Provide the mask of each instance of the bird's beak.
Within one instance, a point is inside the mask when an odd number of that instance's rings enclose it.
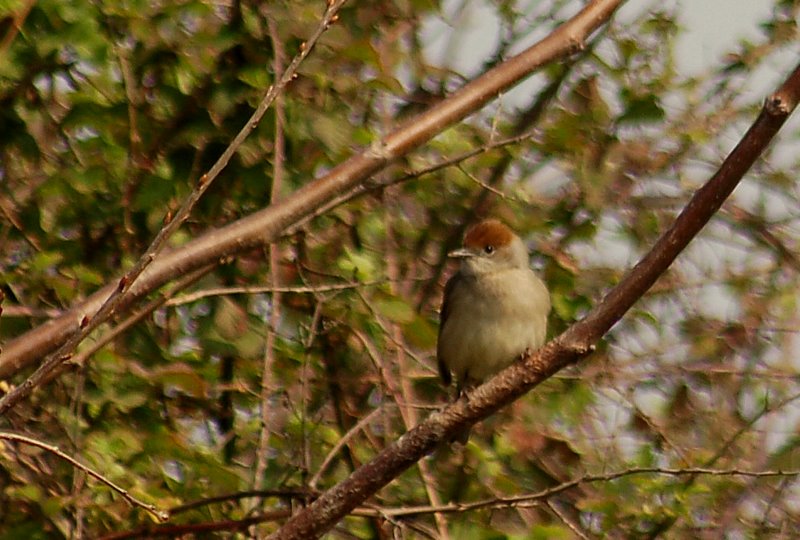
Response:
[[[467,258],[475,256],[473,252],[465,248],[461,248],[456,250],[455,250],[448,253],[448,257],[455,258]]]

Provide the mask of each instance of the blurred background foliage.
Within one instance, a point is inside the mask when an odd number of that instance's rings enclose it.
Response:
[[[578,55],[546,70],[379,174],[379,187],[324,213],[280,240],[272,273],[266,249],[224,261],[186,291],[200,297],[177,297],[17,407],[2,425],[61,447],[141,499],[166,508],[259,487],[282,497],[233,498],[180,512],[171,523],[192,524],[241,519],[257,511],[287,508],[292,491],[329,488],[453,395],[436,380],[434,353],[441,285],[452,270],[444,255],[459,243],[465,226],[484,216],[499,216],[523,234],[553,297],[551,336],[582,316],[651,245],[756,116],[764,97],[795,63],[797,4],[778,0],[757,41],[742,42],[710,71],[687,77],[676,68],[675,41],[681,33],[678,5],[664,1],[622,13]],[[0,4],[0,284],[5,297],[0,340],[7,341],[85,297],[128,267],[243,125],[274,77],[276,42],[288,60],[315,29],[324,7],[322,2],[9,0]],[[380,492],[369,504],[392,510],[450,501],[466,502],[533,493],[575,478],[642,467],[798,470],[799,363],[797,123],[792,121],[710,226],[606,340],[591,360],[561,373],[476,428],[466,448],[442,448]],[[272,108],[200,203],[174,244],[269,205],[276,165],[284,170],[283,194],[299,188],[473,77],[543,36],[577,10],[578,2],[446,2],[405,0],[347,3],[283,95],[285,156],[276,163],[276,108]],[[794,537],[800,534],[800,484],[793,474],[767,478],[640,474],[581,484],[529,507],[481,509],[444,515],[452,538],[569,538],[577,536]],[[4,538],[92,538],[151,525],[151,518],[106,488],[42,450],[6,443],[0,449],[0,535]],[[443,534],[430,513],[392,519],[348,518],[336,528],[345,538],[430,538]],[[484,151],[429,174],[418,172],[482,147]],[[279,526],[280,518],[249,530],[262,536]],[[321,470],[325,458],[351,429],[350,437]],[[241,285],[266,287],[260,292],[230,292]],[[270,285],[303,289],[272,295]],[[29,371],[1,384],[19,384]],[[254,479],[260,454],[264,471]]]

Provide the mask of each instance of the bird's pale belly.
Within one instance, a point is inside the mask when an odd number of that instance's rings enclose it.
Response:
[[[534,350],[541,346],[545,336],[537,336],[535,330],[537,325],[530,319],[516,320],[509,321],[497,321],[482,325],[481,330],[464,335],[456,336],[449,343],[453,344],[448,352],[446,362],[458,381],[466,384],[482,382],[515,361],[527,349]],[[448,324],[443,331],[446,335],[451,328],[458,328],[459,324],[455,320],[453,325]]]

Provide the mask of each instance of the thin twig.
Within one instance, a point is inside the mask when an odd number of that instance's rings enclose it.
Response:
[[[366,193],[380,190],[390,186],[397,185],[432,174],[452,166],[458,165],[472,158],[480,156],[490,151],[521,143],[533,139],[538,130],[532,130],[522,134],[487,143],[473,149],[425,167],[417,169],[395,178],[383,178],[377,177],[369,181],[356,185],[350,190],[339,195],[290,227],[286,229],[284,235],[289,236],[306,226],[307,223],[335,208]]]
[[[203,538],[208,538],[211,533],[218,531],[228,533],[244,530],[255,524],[271,521],[281,521],[291,514],[291,509],[282,509],[269,512],[261,513],[240,520],[220,520],[211,522],[183,524],[177,525],[145,526],[135,530],[112,533],[96,537],[96,540],[114,540],[166,538],[184,538],[188,537]]]
[[[49,382],[71,366],[84,366],[95,353],[122,334],[164,305],[176,294],[198,280],[217,266],[212,264],[198,269],[177,280],[169,290],[160,294],[129,315],[126,319],[98,337],[92,344],[72,357],[69,362],[63,363],[47,376],[45,382]]]
[[[378,374],[382,386],[381,390],[383,394],[393,399],[400,409],[405,405],[400,401],[401,397],[396,381],[390,372],[386,368],[383,363],[383,356],[375,345],[365,333],[356,328],[351,329],[353,334],[363,345]]]
[[[386,337],[400,350],[413,359],[418,366],[425,372],[435,376],[436,370],[427,362],[422,359],[419,355],[409,348],[402,338],[402,335],[393,332],[388,322],[384,321],[379,312],[368,298],[358,289],[357,294],[367,308],[371,313],[374,321],[378,324]]]
[[[327,469],[330,464],[343,447],[368,424],[382,411],[382,406],[379,406],[362,418],[346,433],[345,433],[328,453],[321,464],[308,483],[308,485],[311,489],[315,489],[321,477]]]
[[[62,310],[55,308],[37,308],[19,305],[9,305],[4,308],[3,314],[4,318],[14,317],[37,318],[52,318],[60,316],[63,312]]]
[[[36,4],[36,0],[26,0],[19,10],[13,15],[11,24],[6,26],[7,30],[5,35],[0,43],[0,56],[5,57],[8,50],[16,37],[21,30],[25,20],[29,14],[32,7]]]
[[[548,499],[545,504],[561,521],[565,525],[578,537],[584,540],[589,540],[589,536],[580,528],[579,524],[575,523],[568,514],[558,507],[557,502]]]
[[[266,324],[266,336],[261,370],[260,409],[261,419],[255,469],[252,484],[255,490],[264,488],[266,482],[265,473],[267,467],[270,432],[268,421],[271,415],[271,395],[274,390],[273,377],[276,338],[281,318],[281,291],[273,291],[269,314]],[[278,96],[275,101],[275,129],[272,184],[270,190],[270,203],[275,204],[279,198],[283,183],[285,152],[285,111],[282,96]],[[268,31],[273,48],[273,71],[277,74],[283,72],[284,58],[284,51],[274,18],[268,12],[266,16]],[[271,243],[268,249],[270,280],[272,287],[280,287],[280,251],[277,243]]]
[[[158,509],[155,505],[146,503],[137,499],[124,489],[94,470],[78,461],[62,451],[57,447],[30,437],[14,433],[4,431],[0,431],[0,439],[26,444],[45,450],[51,453],[104,484],[114,491],[121,495],[131,505],[143,509],[160,521],[164,522],[169,519],[169,513],[165,511]]]
[[[177,306],[195,302],[208,297],[241,294],[265,294],[276,293],[315,294],[325,292],[338,291],[368,287],[387,285],[391,280],[374,280],[375,281],[337,283],[302,286],[236,286],[205,289],[182,295],[167,302],[167,306]]]
[[[774,470],[752,471],[734,468],[724,469],[716,469],[704,467],[670,468],[648,467],[637,467],[609,473],[592,475],[588,474],[537,492],[507,497],[500,497],[465,503],[450,503],[438,507],[424,506],[392,508],[382,508],[379,513],[394,517],[407,517],[438,512],[443,513],[461,513],[484,509],[501,509],[519,506],[536,506],[556,495],[587,483],[607,482],[634,475],[650,474],[672,476],[692,476],[696,475],[715,476],[738,476],[754,478],[779,478],[800,476],[800,470]],[[352,513],[356,515],[363,515],[371,511],[361,509]]]
[[[204,498],[170,508],[169,513],[170,517],[196,509],[215,504],[243,499],[244,498],[264,498],[271,497],[283,499],[298,499],[305,500],[312,499],[319,494],[311,490],[307,490],[295,488],[283,488],[281,489],[251,490],[209,497]]]

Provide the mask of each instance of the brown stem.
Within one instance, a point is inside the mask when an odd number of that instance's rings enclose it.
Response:
[[[266,325],[266,338],[262,364],[260,399],[261,424],[253,484],[254,490],[263,489],[266,481],[265,472],[267,467],[270,432],[268,420],[271,416],[271,395],[274,390],[273,371],[277,331],[280,325],[282,294],[276,290],[272,295],[272,302],[268,321]],[[283,187],[285,152],[285,108],[283,96],[277,96],[275,103],[275,131],[272,185],[270,191],[270,201],[273,205],[279,198]],[[273,69],[276,76],[283,72],[284,54],[283,46],[278,33],[277,25],[271,13],[267,12],[266,16],[269,35],[274,48]],[[280,252],[278,244],[271,244],[269,250],[270,284],[274,287],[280,287]]]
[[[400,412],[407,430],[419,423],[419,414],[414,405],[417,401],[408,357],[402,344],[404,340],[400,325],[390,321],[387,329],[391,334],[392,341],[397,344],[395,352],[395,360],[398,370],[403,401],[400,405]],[[397,252],[399,248],[394,228],[393,221],[396,217],[393,212],[389,211],[386,216],[387,246],[387,253],[386,258],[388,278],[395,281],[400,278],[401,273]],[[436,481],[429,465],[424,459],[416,463],[430,503],[435,506],[441,505],[441,499]],[[441,540],[450,540],[446,517],[436,512],[434,519]],[[398,295],[397,282],[391,281],[390,290],[393,295]],[[386,194],[388,199],[394,195],[394,188],[389,188]],[[380,316],[375,312],[376,318]],[[381,323],[382,327],[387,324]]]

